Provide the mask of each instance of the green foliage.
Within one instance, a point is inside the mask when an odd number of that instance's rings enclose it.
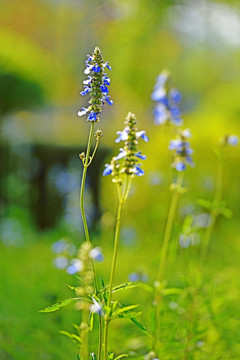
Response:
[[[66,306],[72,302],[77,300],[81,300],[83,298],[77,297],[75,298],[68,298],[64,300],[63,300],[60,302],[49,306],[39,311],[40,312],[46,313],[49,312],[53,312],[58,310],[61,309],[61,308]]]

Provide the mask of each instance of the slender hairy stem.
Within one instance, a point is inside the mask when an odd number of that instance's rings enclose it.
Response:
[[[175,216],[178,201],[180,193],[179,189],[182,185],[183,182],[184,172],[179,172],[176,184],[176,188],[173,193],[172,196],[168,215],[164,234],[161,251],[160,258],[158,273],[157,278],[157,282],[160,283],[164,280],[166,264],[167,262],[167,257],[171,235],[173,223]],[[152,344],[154,352],[156,349],[159,333],[160,320],[162,304],[162,296],[158,292],[156,288],[155,297],[155,332],[153,338],[153,342]]]
[[[109,293],[107,305],[110,310],[111,305],[112,295],[112,291],[114,278],[116,266],[118,249],[119,241],[120,227],[121,221],[121,217],[123,206],[128,196],[130,190],[131,184],[131,179],[129,175],[127,175],[125,186],[123,193],[119,198],[119,203],[115,230],[114,245],[112,263],[110,276],[109,287]],[[104,360],[108,360],[108,332],[109,324],[110,320],[108,316],[107,316],[105,320],[104,339]],[[119,196],[121,194],[120,185],[121,184],[117,183],[118,191]]]
[[[216,222],[216,220],[219,214],[217,209],[215,208],[214,207],[210,213],[210,220],[211,222],[205,231],[202,242],[202,251],[201,256],[202,264],[205,262],[209,249],[210,240],[212,235],[213,230]],[[224,159],[223,149],[221,148],[217,171],[216,182],[215,194],[214,195],[213,204],[216,206],[221,201],[222,197],[223,181]]]

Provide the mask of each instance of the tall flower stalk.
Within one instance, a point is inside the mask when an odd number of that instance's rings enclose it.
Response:
[[[104,360],[108,360],[108,348],[109,326],[113,312],[112,300],[113,286],[116,267],[119,242],[119,238],[121,222],[121,218],[123,207],[128,197],[131,186],[132,179],[135,175],[142,176],[144,172],[139,163],[139,159],[146,160],[146,156],[141,154],[138,150],[138,141],[141,137],[144,141],[148,141],[145,131],[138,131],[137,127],[136,116],[129,112],[126,118],[124,130],[117,132],[118,138],[114,141],[117,142],[124,141],[124,146],[120,150],[119,154],[115,157],[113,157],[110,163],[106,165],[103,174],[104,176],[112,174],[112,181],[117,185],[118,200],[119,200],[116,224],[115,230],[114,245],[109,284],[108,289],[107,310],[105,317],[104,340]]]
[[[108,94],[109,92],[108,86],[110,85],[110,79],[105,72],[105,68],[111,69],[108,62],[104,63],[101,50],[97,46],[94,50],[92,55],[87,55],[87,60],[85,61],[86,67],[84,73],[88,75],[87,79],[83,81],[84,87],[83,91],[80,94],[84,96],[90,93],[89,107],[82,107],[77,116],[82,116],[88,114],[87,120],[91,123],[88,140],[86,152],[79,154],[83,164],[83,169],[80,194],[80,207],[82,218],[86,242],[90,248],[90,239],[88,226],[85,212],[84,199],[85,185],[87,173],[87,170],[92,161],[97,149],[102,136],[103,136],[102,131],[98,129],[95,133],[96,143],[92,155],[90,154],[94,133],[94,129],[95,123],[99,122],[103,106],[106,101],[111,106],[113,102]],[[82,341],[85,346],[81,347],[80,355],[81,359],[86,360],[88,359],[88,331],[84,329],[82,333]],[[82,313],[82,322],[80,326],[84,328],[88,326],[88,309]],[[93,275],[95,289],[96,293],[98,288],[95,269],[93,260],[91,257],[90,259]],[[101,332],[101,318],[98,324]]]
[[[160,317],[162,302],[162,293],[164,285],[165,273],[168,253],[172,230],[174,220],[178,202],[180,195],[186,190],[182,187],[184,176],[184,171],[188,165],[194,166],[191,155],[194,151],[190,148],[190,144],[188,140],[191,136],[190,130],[186,129],[184,130],[178,130],[178,134],[177,139],[171,141],[169,147],[170,150],[174,152],[174,160],[172,166],[177,170],[178,174],[176,183],[172,184],[170,188],[172,192],[172,196],[165,228],[161,249],[160,256],[159,266],[157,276],[155,283],[155,298],[154,302],[155,308],[155,332],[153,338],[153,349],[155,353],[157,345],[159,335]]]
[[[216,180],[215,192],[213,200],[209,207],[210,207],[209,218],[210,220],[208,225],[203,236],[202,242],[201,261],[203,265],[208,255],[210,241],[214,228],[217,218],[221,213],[226,215],[228,212],[224,205],[222,201],[223,182],[224,172],[224,163],[225,155],[224,151],[227,145],[236,146],[238,143],[238,137],[234,135],[229,135],[221,139],[219,152],[218,156],[218,160]]]

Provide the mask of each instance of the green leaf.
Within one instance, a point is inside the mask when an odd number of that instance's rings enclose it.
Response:
[[[130,319],[143,333],[148,336],[151,337],[151,336],[147,331],[143,324],[140,323],[135,317],[131,317]]]
[[[73,301],[75,301],[81,299],[80,297],[75,297],[77,298],[68,298],[58,303],[51,305],[47,307],[42,310],[38,311],[41,312],[47,313],[49,312],[53,312],[58,310],[63,307],[64,307],[69,304]]]
[[[198,199],[197,202],[198,205],[204,208],[209,210],[212,209],[212,202],[208,200],[204,199]]]
[[[89,330],[92,331],[93,330],[94,318],[94,312],[90,312],[89,319]]]
[[[112,292],[116,292],[132,288],[134,288],[140,285],[140,283],[136,282],[129,282],[115,286],[112,290]]]
[[[77,360],[81,360],[79,354],[77,354]]]
[[[114,311],[113,316],[114,317],[119,316],[119,315],[137,308],[140,305],[129,305],[131,306],[126,306],[121,308]]]
[[[82,339],[80,338],[81,337],[73,333],[70,333],[66,331],[59,331],[60,334],[64,335],[73,340],[73,341],[79,343],[77,344],[82,344]]]
[[[95,353],[91,353],[90,355],[91,355],[92,360],[97,360],[97,357]]]
[[[128,318],[140,316],[142,313],[143,312],[128,312],[118,315],[118,318]]]
[[[122,354],[118,356],[113,360],[117,360],[120,359],[124,357],[128,357],[128,354]]]
[[[167,295],[169,295],[178,294],[182,292],[182,289],[176,288],[167,288],[162,290],[162,294],[166,296]]]

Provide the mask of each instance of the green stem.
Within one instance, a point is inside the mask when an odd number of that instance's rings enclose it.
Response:
[[[182,185],[184,176],[184,172],[179,172],[178,175],[177,181],[175,185],[176,187],[172,195],[169,211],[166,224],[162,245],[158,272],[157,279],[157,283],[161,284],[164,279],[167,260],[167,256],[168,252],[172,229],[173,223],[180,194],[180,189]],[[162,301],[162,296],[158,293],[158,289],[156,287],[155,296],[155,326],[156,326],[152,345],[155,352],[159,335],[159,327],[161,311]]]
[[[179,172],[176,184],[176,188],[173,193],[170,206],[166,225],[164,235],[161,252],[160,257],[159,268],[158,272],[157,281],[160,282],[164,279],[167,256],[172,229],[174,219],[178,201],[180,193],[179,194],[179,189],[181,186],[183,181],[184,173],[185,172]]]
[[[107,305],[108,309],[112,308],[111,307],[112,295],[113,284],[116,266],[119,241],[121,218],[121,217],[123,206],[128,196],[130,190],[131,184],[131,179],[129,175],[127,175],[124,192],[123,192],[122,196],[119,197],[119,203],[115,231],[114,246],[112,262],[110,277],[109,286],[109,293]],[[104,359],[107,360],[108,358],[108,331],[110,319],[108,315],[105,320],[104,339]],[[120,194],[120,185],[121,184],[117,183],[118,189],[118,194]],[[110,312],[110,316],[111,314],[111,310],[109,310]]]
[[[80,197],[80,206],[82,217],[83,224],[85,235],[86,240],[89,244],[90,243],[90,239],[87,222],[85,213],[84,204],[84,194],[85,186],[89,157],[91,146],[93,136],[94,122],[92,122],[89,134],[88,142],[87,147],[86,154],[85,158],[83,162],[83,170],[81,186]]]
[[[205,261],[208,254],[210,241],[218,215],[219,215],[218,210],[213,208],[210,213],[210,219],[211,223],[206,229],[203,237],[202,244],[202,251],[201,256],[202,266]],[[214,197],[213,202],[214,206],[217,206],[220,201],[221,201],[222,197],[223,182],[224,162],[224,157],[223,150],[221,147],[220,154],[217,172],[216,181],[216,185]]]
[[[96,123],[92,122],[90,128],[88,142],[87,146],[86,155],[83,161],[83,171],[81,184],[80,197],[80,207],[82,218],[85,235],[86,240],[89,245],[91,244],[90,239],[88,227],[86,217],[84,206],[84,195],[85,185],[86,181],[87,169],[89,165],[90,152],[93,136],[94,124]],[[80,354],[80,358],[84,360],[88,360],[88,332],[89,331],[85,330],[83,336],[83,342],[85,346],[81,346]],[[97,290],[97,284],[95,268],[94,266],[93,259],[90,259],[92,269],[95,288],[96,292]],[[87,322],[88,314],[87,310],[83,311],[83,315],[84,325],[89,323]],[[91,159],[90,163],[93,160]]]
[[[99,315],[99,337],[98,352],[98,360],[101,360],[102,358],[102,346],[103,338],[103,334],[102,329],[103,331],[102,324],[102,317],[103,316]]]

